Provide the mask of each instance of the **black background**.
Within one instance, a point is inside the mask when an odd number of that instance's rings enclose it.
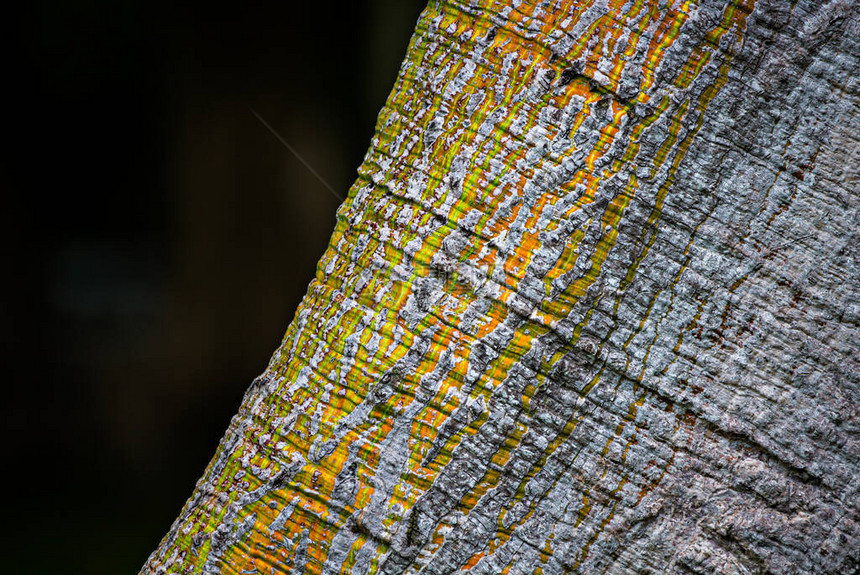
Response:
[[[35,96],[26,110],[6,110],[20,130],[16,146],[21,159],[3,170],[21,177],[7,187],[0,228],[4,276],[0,318],[6,398],[1,406],[4,429],[4,547],[4,573],[135,573],[166,532],[211,457],[247,386],[266,366],[309,283],[335,223],[338,201],[251,113],[253,107],[344,197],[372,137],[376,116],[391,89],[423,2],[398,0],[167,6],[154,3],[90,1],[36,4],[20,45],[35,61]]]

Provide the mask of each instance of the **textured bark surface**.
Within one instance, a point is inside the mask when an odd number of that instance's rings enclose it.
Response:
[[[455,573],[856,573],[860,546],[860,273],[860,6],[851,1],[776,0],[484,2],[432,2],[422,15],[398,79],[314,281],[266,372],[251,386],[216,455],[175,524],[143,569],[148,573]]]

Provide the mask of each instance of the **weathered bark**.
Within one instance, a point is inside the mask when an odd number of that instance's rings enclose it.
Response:
[[[850,573],[857,570],[860,545],[860,313],[859,222],[860,12],[857,2],[804,0],[543,2],[475,2],[431,3],[421,17],[397,83],[378,121],[377,132],[307,294],[266,372],[251,386],[216,455],[175,523],[143,572],[475,573]]]

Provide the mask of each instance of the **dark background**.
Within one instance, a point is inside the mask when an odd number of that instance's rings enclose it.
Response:
[[[169,528],[209,460],[251,380],[263,370],[291,320],[335,224],[336,199],[249,111],[255,109],[344,197],[373,135],[376,116],[390,91],[424,1],[391,0],[335,3],[325,2],[171,6],[140,2],[85,1],[36,4],[20,45],[36,62],[32,108],[6,111],[21,129],[16,146],[23,159],[3,169],[23,177],[7,187],[0,223],[3,269],[0,320],[5,385],[2,412],[4,448],[4,573],[135,573]]]

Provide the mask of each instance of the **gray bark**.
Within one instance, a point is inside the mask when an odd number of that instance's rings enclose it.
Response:
[[[697,5],[610,6],[585,2],[508,6],[480,2],[432,3],[421,17],[404,66],[312,286],[269,368],[249,391],[205,477],[143,572],[455,573],[852,573],[860,570],[860,226],[860,7],[855,1],[761,0],[749,6],[706,0]],[[680,10],[678,33],[650,69],[648,47],[670,33],[655,24],[634,35],[648,10],[661,15]],[[709,59],[686,80],[680,75],[699,49]],[[613,29],[607,14],[619,23],[622,41],[601,43]],[[534,55],[530,62],[502,57],[518,47]],[[627,46],[620,75],[608,66]],[[574,182],[594,176],[592,191]]]

